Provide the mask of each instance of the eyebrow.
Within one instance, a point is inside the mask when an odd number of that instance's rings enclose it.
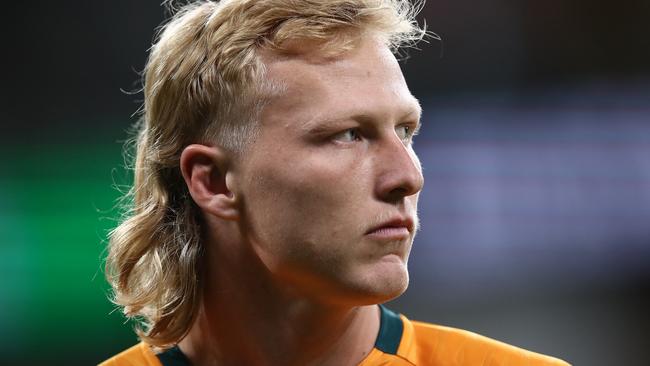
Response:
[[[313,120],[309,121],[304,125],[303,129],[311,133],[318,134],[329,131],[329,125],[349,121],[356,121],[361,123],[376,120],[378,116],[371,112],[369,113],[364,111],[359,113],[341,116],[342,117],[336,116],[332,118],[326,118],[322,120]],[[418,99],[414,97],[410,98],[414,103],[410,104],[406,112],[399,117],[397,121],[405,120],[414,115],[417,116],[417,121],[416,133],[420,127],[420,120],[422,112],[422,108]]]
[[[413,135],[417,135],[418,134],[422,124],[421,121],[422,114],[423,110],[420,101],[414,96],[412,96],[412,98],[415,103],[415,112],[417,116],[417,122],[414,132],[413,130]],[[406,116],[402,117],[405,118]]]
[[[415,96],[411,96],[415,106],[414,112],[415,111],[419,119],[421,118],[422,112],[423,110],[420,101]],[[412,113],[411,111],[410,113]],[[408,113],[407,115],[409,115]],[[405,115],[404,117],[406,117]]]

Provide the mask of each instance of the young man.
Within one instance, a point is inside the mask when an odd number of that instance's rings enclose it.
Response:
[[[420,105],[408,90],[393,51],[426,35],[413,21],[414,11],[408,2],[393,0],[224,0],[220,2],[198,2],[184,7],[163,29],[146,65],[144,118],[138,134],[131,212],[111,234],[108,277],[115,290],[115,299],[128,316],[142,319],[145,326],[137,331],[143,342],[107,361],[103,365],[564,365],[563,361],[526,351],[461,330],[410,321],[379,305],[400,295],[408,285],[407,259],[418,224],[416,205],[423,182],[420,164],[410,144],[419,127]]]

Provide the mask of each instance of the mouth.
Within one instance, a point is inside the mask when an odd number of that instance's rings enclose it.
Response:
[[[414,229],[414,221],[409,217],[396,217],[373,227],[364,234],[374,238],[381,239],[398,240],[410,237]]]

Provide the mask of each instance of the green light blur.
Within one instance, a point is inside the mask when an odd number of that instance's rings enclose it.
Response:
[[[74,145],[30,146],[5,146],[1,148],[3,159],[0,175],[0,314],[0,348],[7,364],[35,364],[44,361],[55,364],[80,365],[94,364],[137,341],[130,327],[107,299],[109,288],[104,278],[102,259],[104,255],[106,233],[115,226],[117,190],[112,187],[113,182],[126,183],[120,144],[79,144]]]

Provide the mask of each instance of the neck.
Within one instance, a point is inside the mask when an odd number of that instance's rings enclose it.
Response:
[[[203,296],[196,320],[187,336],[178,344],[194,366],[235,365],[245,364],[255,366],[280,365],[299,365],[326,366],[357,365],[373,348],[379,329],[379,311],[376,305],[361,306],[328,304],[319,299],[310,299],[274,278],[253,253],[240,235],[231,235],[232,240],[208,240],[207,245]],[[235,227],[225,228],[221,232],[231,232]]]

